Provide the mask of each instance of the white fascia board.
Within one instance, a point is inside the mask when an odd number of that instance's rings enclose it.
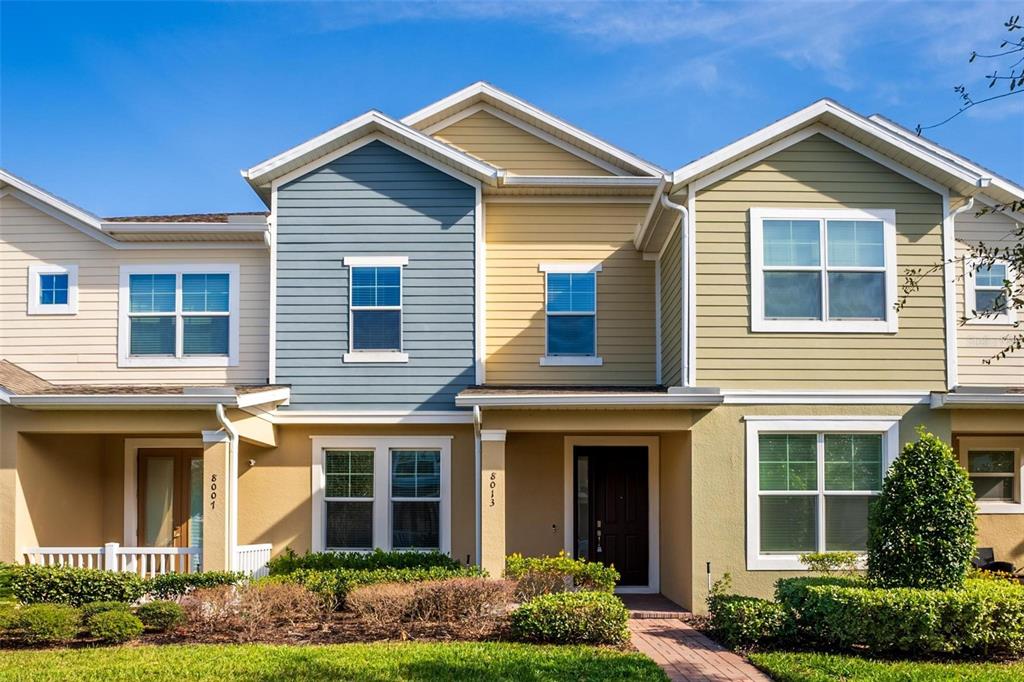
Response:
[[[324,133],[241,172],[242,176],[253,186],[266,185],[272,178],[267,178],[281,167],[314,152],[340,138],[351,135],[356,135],[365,130],[366,134],[379,131],[412,145],[418,145],[441,157],[458,169],[488,184],[495,184],[498,174],[498,169],[397,121],[377,111],[370,111]]]
[[[686,395],[675,393],[648,395],[626,394],[566,394],[553,395],[539,394],[535,395],[527,394],[504,396],[500,395],[488,396],[456,396],[456,405],[462,407],[584,407],[606,406],[611,407],[621,406],[626,407],[650,406],[706,408],[722,404],[722,397],[714,394]]]
[[[12,395],[5,390],[0,387],[0,403],[7,404],[11,404]]]
[[[486,98],[500,103],[516,112],[528,122],[541,127],[547,126],[573,139],[585,149],[588,146],[642,173],[659,177],[665,174],[665,170],[630,153],[606,142],[572,125],[567,122],[483,81],[479,81],[460,90],[403,118],[401,122],[412,127],[422,121],[459,107],[468,101],[480,98]]]
[[[586,188],[590,187],[599,188],[609,187],[630,188],[654,188],[659,187],[662,181],[662,177],[612,176],[516,176],[507,174],[500,177],[501,186],[520,187],[579,187]]]
[[[473,424],[473,413],[468,411],[312,411],[289,410],[272,412],[268,417],[274,424],[324,424],[329,425],[364,424]]]
[[[677,191],[684,185],[691,182],[703,174],[725,164],[777,139],[815,122],[823,116],[830,115],[875,137],[973,186],[978,186],[982,176],[948,160],[941,155],[909,142],[905,137],[830,100],[823,99],[755,132],[676,170],[672,175],[673,186],[672,191]]]
[[[237,407],[244,408],[270,403],[288,404],[290,400],[290,388],[284,387],[261,391],[239,394],[236,400]]]
[[[154,233],[158,234],[173,233],[210,232],[235,233],[252,233],[261,234],[269,230],[266,219],[259,222],[246,223],[200,222],[153,222],[105,221],[100,224],[104,231],[110,233],[122,232],[131,233]]]
[[[1024,393],[983,392],[973,393],[953,393],[932,392],[930,404],[933,409],[953,408],[957,407],[968,408],[974,407],[981,408],[1006,408],[1017,409],[1024,408]]]
[[[0,180],[27,195],[45,203],[81,223],[100,231],[100,221],[99,217],[64,200],[0,168]]]

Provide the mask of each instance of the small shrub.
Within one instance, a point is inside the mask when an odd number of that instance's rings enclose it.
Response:
[[[295,583],[305,587],[321,597],[327,607],[333,609],[345,607],[347,595],[355,588],[367,585],[396,582],[418,582],[456,577],[472,577],[484,575],[479,568],[461,566],[453,569],[440,566],[426,568],[341,569],[326,570],[298,569],[288,574],[271,577],[274,581]]]
[[[90,602],[112,601],[134,603],[144,594],[144,581],[136,574],[102,570],[55,566],[31,566],[20,566],[13,573],[11,585],[16,598],[24,604],[47,603],[62,603],[77,607]]]
[[[808,570],[829,575],[836,573],[851,575],[857,570],[860,557],[859,553],[848,551],[835,551],[831,552],[806,553],[800,556],[800,561]]]
[[[880,587],[950,588],[960,586],[967,574],[974,556],[976,539],[975,494],[966,472],[959,464],[950,447],[935,436],[919,429],[919,440],[906,446],[890,468],[883,485],[882,494],[872,506],[869,517],[868,578]]]
[[[622,644],[628,639],[627,623],[629,616],[628,611],[620,600],[612,594],[605,592],[561,592],[537,597],[522,605],[511,614],[510,619],[513,635],[518,639],[529,642],[571,644]]]
[[[276,628],[320,621],[323,611],[323,602],[320,597],[301,585],[286,582],[261,580],[237,586],[222,586],[195,590],[184,597],[182,603],[188,625],[199,633],[218,635],[230,635],[243,642],[258,640],[261,634]]]
[[[459,561],[439,552],[384,551],[379,549],[367,553],[347,552],[322,552],[299,555],[288,547],[283,553],[268,562],[269,575],[285,575],[300,570],[330,571],[340,569],[363,570],[392,569],[442,568],[455,570],[463,567]]]
[[[518,581],[517,598],[525,601],[535,596],[569,590],[576,590],[612,592],[620,577],[619,573],[613,567],[609,567],[597,562],[589,562],[584,559],[574,559],[563,551],[556,556],[534,557],[525,557],[520,554],[512,554],[506,558],[505,578]]]
[[[142,634],[144,629],[143,624],[137,616],[127,611],[115,610],[107,610],[95,614],[87,621],[87,630],[90,635],[104,642],[117,644],[126,642],[135,639]]]
[[[353,590],[347,595],[347,608],[367,624],[377,628],[387,628],[411,620],[414,609],[414,600],[415,586],[411,583],[384,583],[360,587]]]
[[[173,629],[185,622],[185,612],[181,605],[173,601],[157,600],[139,606],[136,611],[136,615],[147,629],[159,632],[165,632]]]
[[[14,604],[4,603],[0,603],[0,634],[12,626],[16,619],[17,618],[18,612]]]
[[[63,604],[41,604],[32,605],[19,609],[11,627],[17,637],[28,644],[41,644],[64,643],[74,640],[79,630],[81,615],[79,609]]]
[[[715,632],[718,639],[729,647],[759,647],[781,644],[791,637],[795,628],[791,611],[781,604],[773,601],[728,593],[731,583],[731,576],[727,573],[723,578],[715,583],[707,599],[711,627]]]
[[[241,573],[214,571],[187,573],[171,573],[155,576],[146,582],[146,593],[154,598],[163,600],[177,598],[195,589],[206,588],[224,585],[236,585],[245,578],[245,574]]]
[[[88,622],[91,617],[96,614],[108,611],[117,611],[130,612],[130,607],[127,603],[114,601],[102,601],[98,602],[91,602],[82,606],[80,610],[83,622]]]

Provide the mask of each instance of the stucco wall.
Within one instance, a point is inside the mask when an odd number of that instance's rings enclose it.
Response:
[[[518,552],[529,556],[552,555],[563,549],[565,535],[564,518],[564,435],[559,433],[509,433],[506,442],[506,553]]]
[[[692,498],[691,437],[689,432],[663,433],[660,443],[660,571],[661,593],[679,604],[692,604],[693,582],[692,543]]]

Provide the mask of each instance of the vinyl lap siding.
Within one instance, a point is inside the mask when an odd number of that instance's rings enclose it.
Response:
[[[543,140],[484,111],[479,111],[437,132],[433,136],[491,164],[520,175],[548,175],[605,176],[611,173],[557,146]]]
[[[333,409],[363,411],[452,410],[456,393],[474,382],[474,229],[475,191],[472,187],[377,140],[282,187],[278,192],[277,381],[292,384],[291,410]],[[410,361],[404,364],[343,363],[343,354],[349,350],[348,309],[349,269],[341,264],[345,256],[407,256],[410,262],[403,270],[403,342]]]
[[[0,356],[55,383],[120,384],[172,383],[180,384],[265,383],[268,377],[269,260],[266,249],[114,249],[10,195],[0,198]],[[120,368],[117,364],[119,266],[129,264],[197,264],[202,263],[237,263],[240,267],[240,322],[239,365],[231,367]],[[27,316],[28,266],[43,263],[79,265],[79,310],[77,315]]]
[[[487,383],[492,384],[554,384],[573,385],[650,384],[654,382],[655,360],[654,262],[644,261],[632,243],[633,234],[647,207],[643,204],[523,203],[487,203]],[[604,362],[602,367],[541,367],[538,360],[545,354],[545,326],[544,273],[537,271],[540,263],[600,262],[604,268],[597,276],[597,352]]]
[[[878,389],[890,388],[945,389],[944,309],[941,271],[928,276],[900,314],[898,334],[838,334],[750,333],[748,209],[753,206],[891,208],[896,210],[897,260],[901,280],[905,267],[931,267],[942,261],[941,197],[918,184],[820,135],[801,142],[704,190],[696,197],[697,297],[697,382],[704,386],[765,388]]]
[[[681,269],[681,231],[676,229],[660,259],[661,340],[662,370],[662,386],[678,386],[682,384],[681,369],[681,339],[682,335],[681,322]]]

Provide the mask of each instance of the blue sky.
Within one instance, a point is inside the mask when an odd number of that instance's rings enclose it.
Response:
[[[105,4],[0,2],[0,165],[100,215],[262,209],[262,205],[237,172],[373,107],[399,118],[476,80],[486,80],[655,163],[673,169],[827,95],[865,114],[880,112],[908,126],[939,121],[958,107],[952,87],[962,81],[983,92],[988,64],[967,65],[969,51],[997,47],[1004,34],[1001,23],[1024,8],[1014,3],[932,2],[727,3],[723,2],[567,3],[169,3]],[[1024,99],[1024,95],[977,108],[931,133],[934,139],[1018,182],[1024,182]]]

